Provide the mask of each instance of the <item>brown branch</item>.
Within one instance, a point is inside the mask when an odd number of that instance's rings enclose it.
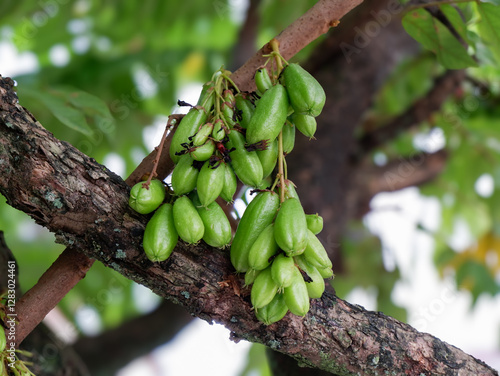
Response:
[[[132,319],[115,328],[106,331],[97,336],[80,338],[72,347],[89,369],[89,374],[94,375],[100,374],[113,375],[133,360],[149,353],[157,347],[168,342],[178,333],[179,329],[191,322],[192,318],[183,308],[168,301],[164,301],[155,311]],[[96,349],[106,349],[106,351],[100,351]]]
[[[370,210],[370,200],[377,194],[381,192],[391,192],[414,186],[419,186],[433,180],[441,174],[445,167],[448,159],[448,154],[446,150],[441,150],[434,153],[417,153],[413,155],[392,160],[383,166],[358,166],[353,177],[350,202],[355,202],[357,207],[353,210],[357,218],[360,218]]]
[[[356,178],[357,185],[365,187],[369,197],[372,197],[381,192],[388,192],[400,190],[409,187],[422,185],[432,180],[441,174],[446,164],[448,158],[448,154],[446,150],[441,150],[434,153],[417,153],[408,157],[403,157],[390,161],[383,166],[373,166],[359,169],[356,174]]]
[[[70,247],[65,249],[31,289],[25,293],[17,303],[16,308],[19,322],[16,332],[16,342],[18,346],[26,337],[76,284],[85,276],[95,260],[91,259],[84,254],[73,248]]]
[[[358,142],[358,148],[354,156],[354,160],[358,160],[376,148],[395,138],[404,131],[413,126],[415,126],[428,119],[432,113],[440,109],[445,100],[458,88],[465,77],[465,72],[461,70],[449,70],[441,76],[435,79],[433,87],[427,94],[417,101],[408,109],[403,113],[395,118],[386,125],[364,134]]]
[[[291,58],[306,46],[320,36],[326,33],[332,27],[336,26],[342,17],[362,2],[364,0],[319,0],[312,8],[287,28],[279,34],[276,38],[280,44],[280,53],[287,60]],[[251,58],[240,68],[230,76],[242,91],[252,91],[256,88],[252,79],[257,68],[265,63],[266,59],[262,55],[268,54],[273,50],[267,43]]]
[[[262,0],[250,0],[246,16],[245,21],[240,30],[238,38],[238,43],[235,44],[232,54],[232,65],[235,69],[241,66],[255,53],[259,22],[259,14],[258,9]]]
[[[127,277],[146,286],[158,294],[183,306],[192,314],[210,322],[214,321],[224,325],[231,331],[233,340],[243,339],[264,344],[296,359],[302,364],[345,375],[394,373],[399,374],[469,374],[498,375],[498,373],[480,361],[428,334],[418,332],[408,325],[380,313],[367,311],[360,307],[352,305],[328,293],[313,301],[309,313],[303,318],[289,314],[282,320],[267,327],[257,321],[251,308],[248,290],[242,289],[238,295],[232,286],[220,283],[235,275],[227,251],[214,249],[202,244],[190,246],[180,242],[168,260],[162,263],[151,263],[141,250],[142,236],[147,218],[134,213],[128,206],[128,186],[115,174],[69,145],[56,139],[37,122],[32,115],[18,104],[10,82],[1,79],[0,84],[0,177],[0,190],[10,205],[25,212],[56,235],[57,241],[77,248]],[[243,283],[241,276],[233,278],[239,284]]]

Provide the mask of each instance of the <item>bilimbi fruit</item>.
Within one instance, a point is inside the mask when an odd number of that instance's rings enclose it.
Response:
[[[230,260],[236,271],[245,274],[245,285],[250,288],[250,299],[258,319],[267,326],[282,319],[288,312],[300,316],[306,315],[310,307],[310,300],[320,298],[325,288],[325,278],[333,278],[332,264],[325,249],[317,236],[323,228],[323,220],[319,214],[305,214],[295,186],[287,177],[285,158],[294,149],[296,130],[313,140],[317,127],[316,118],[321,112],[326,100],[325,93],[318,81],[298,64],[285,62],[274,46],[267,63],[255,71],[254,78],[257,92],[241,92],[231,79],[228,71],[221,69],[204,85],[198,101],[181,120],[171,140],[170,157],[175,164],[171,178],[171,184],[166,191],[163,181],[154,180],[148,185],[142,182],[132,188],[129,205],[140,214],[153,213],[146,227],[143,244],[146,255],[152,262],[161,262],[168,258],[179,240],[191,244],[203,242],[210,246],[224,249],[229,246]],[[232,203],[237,194],[238,183],[253,190],[253,197],[247,206],[233,236],[229,220],[220,204]],[[268,64],[273,59],[277,64]]]

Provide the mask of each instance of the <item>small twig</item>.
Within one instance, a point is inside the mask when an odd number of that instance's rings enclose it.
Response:
[[[168,118],[167,125],[166,123],[165,129],[160,142],[159,146],[155,148],[156,154],[156,155],[153,162],[153,166],[150,174],[145,184],[148,186],[153,178],[157,176],[157,170],[161,157],[164,152],[163,148],[169,131],[173,128],[172,122],[175,118],[173,117],[176,115],[170,115]]]

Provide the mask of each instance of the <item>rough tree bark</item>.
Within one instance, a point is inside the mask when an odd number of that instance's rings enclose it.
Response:
[[[1,78],[0,85],[0,192],[6,197],[9,204],[33,217],[36,222],[55,233],[58,242],[84,250],[87,255],[98,260],[129,278],[150,288],[158,294],[183,306],[192,314],[208,321],[221,323],[231,330],[233,340],[243,339],[264,344],[298,360],[301,364],[344,375],[393,373],[397,374],[468,375],[498,375],[495,371],[482,362],[428,334],[418,332],[410,326],[380,313],[367,311],[327,293],[322,298],[313,301],[310,312],[303,318],[289,314],[281,321],[267,327],[255,319],[247,290],[235,291],[235,286],[242,286],[242,279],[235,275],[226,252],[202,245],[190,246],[180,243],[171,257],[163,263],[152,264],[141,250],[142,235],[147,218],[134,213],[127,205],[129,188],[121,178],[68,144],[56,139],[36,121],[28,111],[18,104],[11,80]]]

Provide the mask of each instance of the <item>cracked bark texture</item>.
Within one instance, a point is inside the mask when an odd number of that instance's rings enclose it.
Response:
[[[466,375],[497,375],[497,372],[478,360],[428,334],[418,332],[410,326],[380,313],[367,311],[327,293],[313,301],[310,312],[303,318],[289,314],[281,321],[267,327],[254,318],[247,289],[236,295],[232,285],[221,283],[232,278],[242,286],[242,280],[234,277],[227,251],[217,250],[203,245],[189,246],[181,242],[167,261],[156,264],[151,263],[141,250],[142,234],[148,217],[135,214],[127,205],[129,188],[121,178],[68,144],[56,139],[36,121],[32,115],[17,102],[12,80],[0,78],[0,192],[6,197],[9,204],[33,217],[36,222],[55,233],[57,241],[79,249],[129,278],[148,287],[158,294],[183,306],[192,314],[208,321],[221,323],[231,331],[233,341],[243,339],[260,343],[293,357],[302,365],[314,367],[341,375],[394,373],[399,374]]]

